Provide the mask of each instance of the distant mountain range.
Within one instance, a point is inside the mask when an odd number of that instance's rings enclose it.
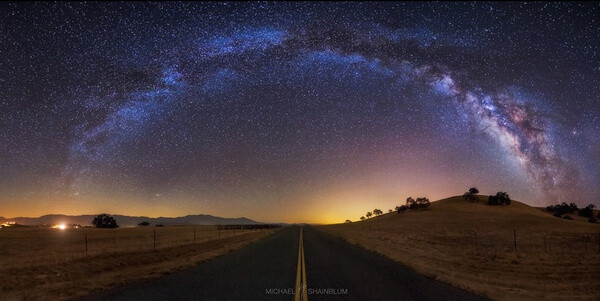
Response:
[[[141,222],[146,221],[153,225],[159,224],[166,225],[212,225],[235,224],[258,224],[260,223],[243,217],[237,218],[226,218],[209,215],[200,214],[198,215],[190,215],[179,217],[165,217],[151,218],[143,216],[135,216],[113,215],[120,227],[127,227],[136,226]],[[45,215],[37,218],[27,217],[5,218],[0,216],[0,223],[8,221],[12,221],[22,225],[46,225],[69,224],[78,224],[82,226],[90,226],[95,215],[80,215],[74,216],[53,214],[55,215]]]

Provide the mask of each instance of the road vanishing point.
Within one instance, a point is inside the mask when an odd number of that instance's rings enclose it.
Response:
[[[278,231],[274,234],[248,246],[200,264],[194,267],[141,283],[127,285],[108,290],[99,294],[86,297],[81,300],[297,300],[462,300],[486,300],[485,298],[424,276],[388,258],[319,231],[312,226],[291,226]]]

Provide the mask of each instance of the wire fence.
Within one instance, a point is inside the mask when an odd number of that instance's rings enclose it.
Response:
[[[404,244],[429,245],[467,252],[477,252],[487,250],[495,250],[505,252],[514,252],[536,254],[553,254],[558,255],[579,254],[600,255],[600,230],[590,229],[590,231],[570,232],[551,230],[532,231],[532,229],[521,230],[517,227],[500,229],[478,228],[469,229],[461,228],[449,230],[445,228],[439,229],[427,229],[423,227],[413,228],[402,227],[390,229],[366,226],[369,233],[382,239]]]
[[[163,227],[145,227],[106,229],[85,228],[71,229],[55,229],[43,227],[7,228],[0,229],[0,264],[3,268],[31,266],[47,263],[54,264],[80,258],[104,255],[116,255],[123,253],[146,251],[159,251],[163,249],[187,245],[207,243],[254,231],[258,231],[278,227],[278,225],[252,225],[252,227],[244,225],[221,225],[219,226],[185,226]]]

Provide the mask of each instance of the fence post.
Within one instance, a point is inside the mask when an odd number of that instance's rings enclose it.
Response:
[[[196,229],[194,226],[193,231],[193,241],[195,244],[196,240]]]
[[[513,229],[514,245],[514,249],[516,252],[517,247],[516,234],[516,229]]]
[[[85,256],[89,255],[88,254],[88,243],[87,232],[84,232],[85,242]]]
[[[586,234],[584,236],[585,250],[586,254],[588,251],[588,235]]]
[[[154,228],[153,231],[153,249],[156,250],[156,228]]]
[[[546,234],[547,233],[543,232],[543,238],[545,253],[547,253],[547,247],[546,238]]]

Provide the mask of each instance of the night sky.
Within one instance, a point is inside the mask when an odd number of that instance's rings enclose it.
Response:
[[[105,212],[130,215],[173,216],[202,213],[230,217],[244,216],[261,221],[306,222],[337,222],[357,218],[375,207],[387,211],[410,196],[437,199],[461,194],[474,185],[485,195],[506,190],[512,198],[536,206],[565,201],[600,205],[600,4],[488,3],[407,3],[396,4],[230,3],[223,4],[175,3],[0,4],[0,217],[37,216],[50,213],[85,214]]]

